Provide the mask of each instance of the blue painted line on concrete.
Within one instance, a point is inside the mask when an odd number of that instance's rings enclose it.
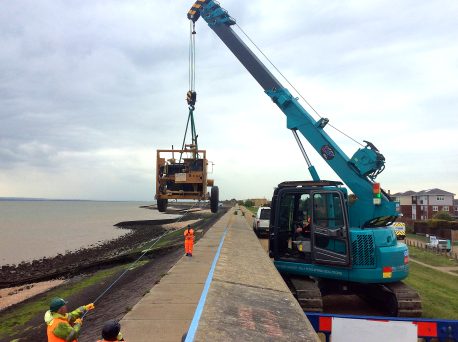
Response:
[[[222,247],[228,228],[227,226],[221,239],[216,253],[214,258],[203,289],[201,296],[191,323],[186,336],[185,342],[190,342],[194,341],[195,334],[200,320],[205,303],[209,288],[212,281],[214,272]]]

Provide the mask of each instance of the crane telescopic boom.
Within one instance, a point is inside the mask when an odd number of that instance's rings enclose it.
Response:
[[[375,192],[379,187],[378,183],[374,183],[375,177],[384,169],[385,163],[384,157],[373,144],[366,142],[366,146],[358,150],[350,159],[324,130],[329,120],[321,117],[317,122],[299,102],[280,82],[259,59],[236,33],[231,27],[237,23],[215,0],[197,0],[188,13],[188,19],[195,23],[201,16],[206,22],[261,86],[265,92],[282,111],[286,116],[288,129],[299,131],[337,174],[356,196],[356,201],[349,206],[350,222],[352,226],[359,227],[383,225],[387,222],[392,221],[397,215],[395,205],[383,191],[375,198]],[[315,181],[314,170],[313,165],[308,167]]]

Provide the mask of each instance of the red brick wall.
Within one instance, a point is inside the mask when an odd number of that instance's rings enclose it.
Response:
[[[410,205],[400,205],[400,210],[404,217],[410,219],[412,218],[412,206]]]

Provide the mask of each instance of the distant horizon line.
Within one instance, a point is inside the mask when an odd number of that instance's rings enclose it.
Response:
[[[151,202],[149,201],[154,202],[154,200],[114,200],[92,199],[62,199],[50,198],[20,197],[0,197],[0,201],[74,201],[95,202]]]

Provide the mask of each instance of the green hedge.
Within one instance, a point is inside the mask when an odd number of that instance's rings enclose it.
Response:
[[[428,227],[432,229],[447,229],[458,230],[458,222],[456,221],[451,221],[435,219],[430,219],[432,220],[425,221]]]
[[[451,239],[451,231],[458,230],[458,221],[451,221],[431,219],[427,221],[415,221],[413,225],[415,233],[435,235],[439,236],[445,239]]]

